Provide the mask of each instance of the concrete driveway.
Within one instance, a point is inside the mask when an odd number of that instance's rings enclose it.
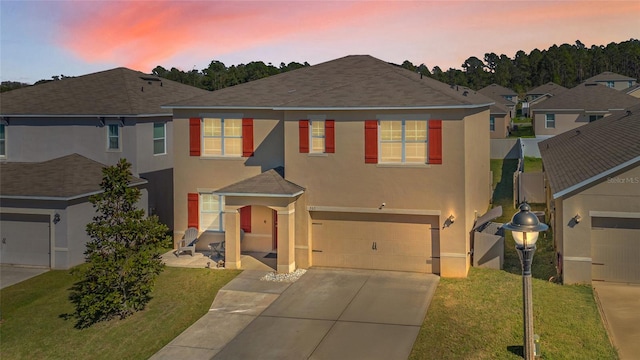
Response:
[[[43,268],[2,265],[0,268],[0,289],[19,283],[28,279],[49,271],[49,269]]]
[[[255,270],[245,270],[219,291],[208,313],[153,356],[152,360],[181,359],[338,359],[406,359],[410,353],[440,278],[435,275],[397,272],[337,269],[311,269],[293,284],[259,280],[268,272]]]
[[[621,360],[627,360],[638,359],[640,352],[640,285],[599,282],[594,282],[592,285],[595,291],[605,326],[614,345],[618,350],[619,356]]]

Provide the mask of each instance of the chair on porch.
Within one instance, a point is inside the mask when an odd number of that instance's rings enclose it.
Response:
[[[184,251],[190,251],[192,257],[196,250],[196,244],[198,241],[198,229],[194,227],[189,227],[185,232],[184,236],[182,240],[180,240],[178,248],[175,253],[177,257]]]

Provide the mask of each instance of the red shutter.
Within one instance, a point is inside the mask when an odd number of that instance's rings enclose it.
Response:
[[[189,144],[190,156],[200,156],[201,146],[200,142],[201,140],[201,133],[200,129],[201,123],[201,118],[189,118],[189,136],[190,142]]]
[[[378,128],[378,124],[377,120],[365,120],[365,163],[378,163],[378,133],[377,135]]]
[[[428,162],[431,164],[442,164],[442,120],[429,120],[429,137],[428,141],[429,151],[429,157]]]
[[[302,153],[309,153],[309,120],[300,120],[299,123],[299,152]]]
[[[245,231],[245,233],[251,233],[251,206],[246,206],[242,208],[240,208],[240,225],[241,229]]]
[[[199,195],[196,193],[188,193],[188,227],[192,227],[199,228],[199,205],[198,203],[199,199]]]
[[[253,156],[254,152],[253,143],[253,118],[243,118],[242,121],[243,153],[243,157],[248,157]]]
[[[333,120],[326,120],[325,123],[325,152],[328,153],[335,153],[335,121]]]

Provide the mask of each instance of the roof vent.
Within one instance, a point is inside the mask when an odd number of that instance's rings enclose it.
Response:
[[[576,135],[580,135],[581,133],[581,131],[579,130],[574,131],[576,132]]]
[[[463,96],[467,96],[469,92],[465,90],[463,93]]]
[[[139,77],[143,80],[148,81],[160,81],[162,80],[156,77],[147,77],[141,76],[143,77]]]

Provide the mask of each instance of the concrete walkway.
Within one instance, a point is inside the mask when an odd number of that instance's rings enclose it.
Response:
[[[593,285],[606,329],[613,344],[618,349],[618,353],[621,360],[628,360],[639,359],[640,353],[640,285],[636,284],[624,284],[601,282],[594,282]]]
[[[246,270],[220,290],[207,314],[152,357],[152,359],[323,359],[406,359],[410,353],[440,278],[434,275],[396,272],[335,269],[311,269],[293,284],[261,281],[266,271]]]

